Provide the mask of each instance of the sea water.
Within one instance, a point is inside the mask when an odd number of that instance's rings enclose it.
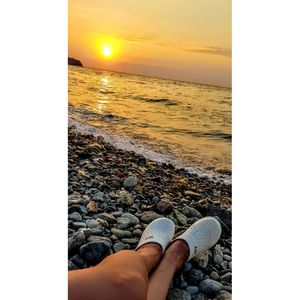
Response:
[[[100,70],[73,66],[69,66],[69,123],[79,130],[102,136],[106,141],[119,148],[136,152],[143,155],[147,158],[161,162],[172,163],[175,167],[183,168],[200,176],[207,176],[215,180],[220,180],[227,183],[231,183],[231,89],[194,83]]]

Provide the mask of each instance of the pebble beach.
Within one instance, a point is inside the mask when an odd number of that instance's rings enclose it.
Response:
[[[162,216],[169,218],[174,221],[176,228],[176,237],[196,221],[205,216],[216,216],[222,224],[222,236],[216,245],[209,250],[201,253],[182,267],[175,275],[169,290],[168,299],[180,300],[231,299],[231,280],[232,276],[231,245],[231,184],[213,181],[208,178],[187,173],[184,169],[177,169],[173,165],[149,160],[138,154],[116,148],[99,137],[77,131],[75,127],[69,126],[68,137],[68,248],[68,266],[69,270],[81,269],[96,265],[109,255],[125,249],[135,249],[145,227],[152,221]]]

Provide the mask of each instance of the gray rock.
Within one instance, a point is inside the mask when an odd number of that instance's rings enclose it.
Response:
[[[103,227],[98,226],[97,228],[93,228],[92,230],[92,234],[96,236],[103,236],[104,232],[105,231]]]
[[[86,240],[91,234],[92,236],[92,229],[88,228],[83,228],[79,230],[83,233],[84,233]]]
[[[129,231],[119,229],[115,228],[113,228],[112,227],[111,232],[115,235],[120,239],[126,238],[130,238],[132,237],[132,233]]]
[[[179,222],[181,225],[186,225],[188,222],[188,220],[186,216],[178,211],[179,210],[174,210],[176,218]]]
[[[225,273],[224,275],[220,276],[220,281],[225,281],[223,282],[231,283],[232,279],[232,273],[230,272]]]
[[[123,238],[122,241],[123,243],[131,245],[134,245],[138,244],[139,240],[140,239],[134,238]]]
[[[201,213],[197,210],[193,208],[188,206],[185,204],[183,209],[182,210],[183,214],[188,217],[193,217],[202,218],[202,217]]]
[[[141,221],[144,223],[148,224],[154,220],[158,218],[162,217],[162,216],[153,211],[147,211],[143,213],[141,217]]]
[[[214,280],[219,280],[220,276],[219,275],[216,271],[212,271],[210,274],[210,278]]]
[[[104,201],[104,193],[102,192],[97,192],[93,197],[92,199],[95,201],[102,202]]]
[[[188,271],[192,268],[192,264],[189,262],[187,262],[183,265],[182,270],[183,272],[187,272]]]
[[[224,260],[226,260],[230,262],[231,262],[232,258],[230,255],[224,254],[223,256]]]
[[[196,262],[197,262],[198,266],[204,268],[206,268],[208,264],[209,258],[208,251],[206,250],[204,251],[202,251],[192,259]]]
[[[207,297],[202,293],[198,293],[198,294],[193,296],[192,299],[193,300],[207,300]]]
[[[118,193],[118,203],[128,206],[131,206],[134,202],[133,196],[128,192],[126,191],[122,191]]]
[[[87,208],[83,205],[80,205],[80,209],[81,213],[86,214],[88,214]]]
[[[87,220],[86,224],[88,228],[92,228],[90,229],[96,228],[98,227],[100,223],[98,223],[100,222],[94,219],[89,219],[91,220]]]
[[[223,286],[222,284],[214,280],[210,279],[206,279],[202,281],[199,286],[200,291],[209,296],[209,297],[213,297],[218,293],[219,293]]]
[[[102,213],[98,215],[100,216],[99,217],[104,220],[111,224],[114,223],[118,222],[117,221],[117,220],[112,214],[106,213]]]
[[[225,270],[228,269],[229,262],[227,261],[222,261],[220,264],[220,265],[224,271]]]
[[[190,283],[192,285],[198,285],[204,277],[204,273],[200,270],[196,269],[191,269],[186,275],[188,283]]]
[[[139,224],[139,219],[137,217],[130,213],[124,213],[120,216],[126,218],[128,218],[130,220],[131,226],[135,226],[135,225]]]
[[[191,300],[191,296],[187,291],[176,288],[172,288],[174,289],[170,289],[167,296],[167,300]]]
[[[141,237],[142,233],[142,230],[140,229],[135,229],[132,233],[133,236],[136,237]]]
[[[123,229],[127,229],[132,226],[131,225],[130,219],[122,217],[121,217],[117,219],[118,227],[118,228]]]
[[[134,176],[130,176],[128,177],[124,180],[123,185],[126,188],[134,188],[136,186],[137,182],[137,178]]]
[[[219,300],[231,300],[232,298],[231,292],[230,294],[228,291],[222,290],[217,294],[216,299]]]
[[[69,271],[73,270],[77,270],[78,268],[75,264],[70,261],[68,261],[68,269]]]
[[[122,250],[126,249],[126,245],[122,242],[118,241],[120,242],[115,243],[113,246],[114,251],[117,252],[118,252]]]
[[[104,244],[108,247],[111,248],[112,246],[112,242],[109,238],[101,236],[98,236],[92,235],[87,238],[87,242],[99,242]]]
[[[187,196],[191,197],[191,198],[196,200],[201,197],[201,194],[193,192],[194,191],[186,191],[183,193]]]
[[[191,295],[195,295],[199,292],[199,288],[196,286],[187,286],[186,288],[187,292]]]
[[[89,266],[93,266],[99,263],[104,258],[108,255],[110,254],[110,248],[105,244],[101,242],[91,242],[89,243],[81,246],[80,249],[80,256],[84,258]]]
[[[220,264],[223,260],[223,253],[221,249],[221,247],[218,243],[214,248],[213,253],[213,260],[215,264]]]
[[[84,266],[85,262],[78,254],[76,255],[75,255],[69,260],[78,267],[81,268]]]
[[[86,227],[86,223],[82,222],[73,222],[72,226],[76,229],[85,228]]]
[[[84,233],[80,232],[76,232],[75,234],[68,239],[68,251],[70,252],[77,249],[78,248],[85,243],[85,237]]]
[[[231,268],[232,270],[232,262],[229,262],[228,266],[230,270]]]

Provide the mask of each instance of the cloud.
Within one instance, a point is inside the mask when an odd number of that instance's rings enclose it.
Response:
[[[182,48],[181,50],[190,52],[199,53],[204,53],[208,54],[219,55],[224,56],[231,57],[231,51],[230,49],[226,49],[219,47],[202,47],[198,48]]]

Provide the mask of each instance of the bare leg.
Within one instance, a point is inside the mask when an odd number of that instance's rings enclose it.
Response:
[[[151,275],[149,280],[147,296],[147,300],[165,300],[166,298],[171,281],[175,273],[184,263],[187,259],[189,255],[189,249],[187,244],[182,240],[177,240],[173,243],[172,243],[166,251],[159,265]]]
[[[148,274],[158,263],[161,257],[161,248],[159,245],[150,243],[143,246],[136,251],[126,250],[121,251],[106,258],[99,264],[93,267],[87,269],[71,271],[69,273],[69,300],[115,300],[119,299],[130,300],[146,300],[147,294],[148,278]]]

